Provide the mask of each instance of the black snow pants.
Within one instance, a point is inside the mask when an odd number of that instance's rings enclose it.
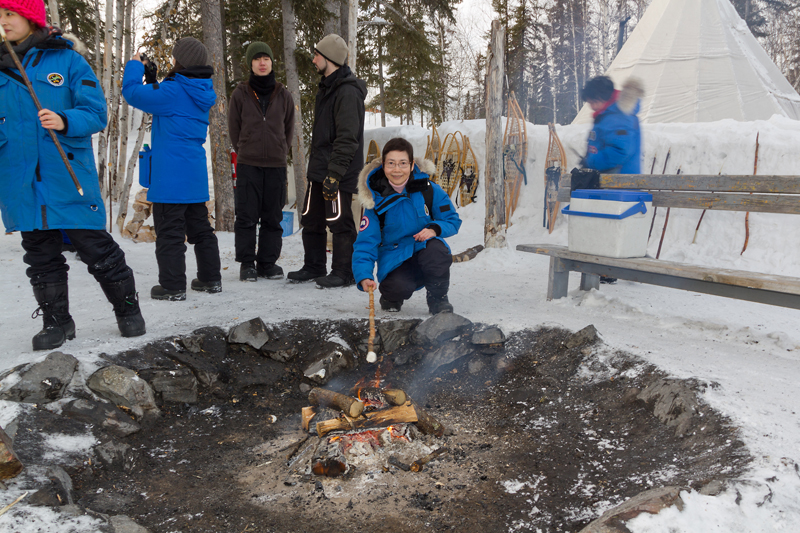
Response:
[[[357,234],[351,206],[353,193],[339,191],[339,203],[340,211],[337,216],[326,215],[326,205],[331,203],[324,200],[322,193],[322,182],[309,182],[306,193],[303,211],[300,220],[303,227],[302,236],[304,248],[304,265],[303,269],[321,276],[327,275],[326,267],[327,263],[326,250],[327,238],[326,227],[330,228],[332,235],[332,256],[331,272],[343,279],[352,278],[352,263],[353,247]]]
[[[432,297],[438,299],[447,295],[449,287],[450,269],[452,262],[451,252],[441,240],[432,238],[427,241],[426,246],[389,273],[379,285],[379,291],[385,299],[394,302],[402,302],[410,298],[417,289],[424,286]]]
[[[280,256],[282,245],[282,211],[286,194],[286,168],[277,168],[259,167],[238,163],[237,168],[237,187],[235,193],[235,261],[243,263],[257,262],[260,268],[268,268],[275,264]]]

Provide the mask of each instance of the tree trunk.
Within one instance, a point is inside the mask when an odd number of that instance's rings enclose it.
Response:
[[[505,32],[500,20],[493,20],[492,25],[490,47],[488,54],[488,73],[486,85],[486,153],[485,173],[486,215],[484,233],[484,243],[487,248],[506,248],[506,231],[504,183],[502,165],[503,151],[502,126],[504,48]]]
[[[103,60],[102,87],[107,103],[107,108],[110,108],[111,86],[111,75],[113,55],[113,7],[114,3],[110,0],[106,0],[105,22],[105,36],[103,50]],[[101,190],[101,195],[105,198],[111,193],[106,179],[107,171],[108,139],[106,134],[108,127],[105,132],[100,132],[98,146],[98,174]]]
[[[340,20],[341,4],[341,0],[325,0],[325,7],[329,12],[329,18],[324,22],[323,29],[325,35],[334,33],[341,36],[341,24]]]
[[[340,36],[346,41],[349,51],[349,55],[347,63],[355,74],[356,69],[357,51],[357,24],[358,0],[342,0],[341,5],[341,32]]]
[[[129,117],[130,111],[129,106],[124,99],[120,99],[121,107],[119,124],[120,146],[118,160],[118,167],[116,172],[117,180],[120,185],[125,179],[125,173],[128,143],[128,139],[130,134],[129,123]],[[121,65],[132,56],[132,36],[133,0],[127,0],[124,12],[124,51],[121,57]],[[124,187],[122,185],[120,193],[124,194]],[[120,192],[116,196],[119,201]]]
[[[142,111],[133,112],[134,117],[138,115],[140,118],[139,127],[133,153],[128,161],[125,179],[120,198],[120,205],[116,223],[122,235],[127,213],[130,192],[133,180],[134,170],[137,166],[139,152],[142,146],[145,134],[147,121],[150,115],[145,115]]]
[[[238,58],[242,45],[239,38],[240,28],[239,21],[231,23],[230,34],[231,47],[234,51],[235,56]],[[232,59],[231,61],[232,65],[232,73],[235,82],[239,82],[244,80],[244,76],[242,66],[238,59]],[[250,65],[246,65],[245,68],[249,76]]]
[[[99,0],[95,0],[94,6],[95,8],[95,50],[94,71],[97,78],[101,79],[101,51],[100,42],[101,24],[99,6]]]
[[[51,25],[57,27],[61,28],[60,16],[58,10],[58,0],[47,0],[49,14],[50,16],[50,21]]]
[[[230,158],[231,147],[227,129],[227,98],[225,78],[225,59],[223,55],[223,29],[221,15],[220,0],[202,0],[201,7],[204,40],[211,58],[211,64],[214,70],[213,83],[217,98],[217,103],[209,112],[209,141],[213,171],[216,227],[217,231],[233,231],[234,221],[234,202]]]
[[[295,107],[295,118],[294,137],[292,141],[292,162],[295,185],[296,204],[298,213],[302,211],[302,203],[305,196],[306,178],[306,152],[303,134],[303,123],[301,105],[301,97],[295,53],[296,45],[296,20],[292,0],[282,0],[284,53],[284,58],[287,80],[287,87],[293,99]]]
[[[114,58],[112,72],[109,123],[109,135],[110,139],[109,146],[109,178],[112,185],[112,200],[118,201],[120,192],[122,175],[118,171],[118,163],[120,159],[124,160],[125,156],[119,153],[120,135],[120,117],[121,109],[120,102],[121,82],[120,77],[123,46],[123,35],[125,7],[125,0],[116,0],[116,6],[115,13]]]

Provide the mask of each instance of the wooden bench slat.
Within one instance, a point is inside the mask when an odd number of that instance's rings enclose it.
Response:
[[[707,282],[800,295],[800,278],[748,272],[735,270],[712,268],[658,260],[651,258],[612,258],[579,253],[569,251],[567,247],[554,245],[521,245],[515,248],[520,251],[529,252],[567,260],[572,260],[592,264],[608,266]]]
[[[712,193],[696,193],[649,191],[653,196],[653,206],[660,207],[738,211],[763,212],[789,214],[800,214],[800,196],[768,194]]]
[[[800,176],[716,175],[693,175],[689,174],[671,175],[654,175],[600,174],[600,188],[621,189],[676,190],[691,192],[727,192],[750,193],[788,194],[800,194]],[[570,189],[571,179],[571,174],[563,174],[560,180],[559,189]]]

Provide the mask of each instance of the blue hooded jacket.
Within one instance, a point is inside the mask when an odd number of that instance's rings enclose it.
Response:
[[[149,202],[176,204],[201,203],[209,200],[208,174],[206,152],[203,146],[206,140],[209,121],[209,110],[217,100],[210,77],[213,72],[212,67],[192,67],[165,79],[162,83],[143,85],[144,65],[140,61],[132,60],[126,64],[123,79],[122,95],[131,106],[153,115],[151,142],[151,183],[147,197]]]
[[[404,193],[396,193],[389,185],[379,159],[364,167],[359,176],[358,189],[358,198],[365,211],[360,224],[360,229],[354,248],[352,263],[353,272],[359,290],[363,290],[359,283],[365,279],[373,279],[374,265],[378,264],[377,282],[382,282],[389,273],[426,246],[426,242],[417,242],[413,236],[424,228],[436,229],[436,239],[443,240],[456,234],[461,226],[461,221],[450,199],[440,186],[427,180],[436,169],[431,161],[416,162]],[[428,183],[433,190],[432,213],[428,211],[422,191]],[[384,216],[384,226],[380,227],[379,213]]]
[[[637,116],[643,91],[641,83],[637,78],[629,78],[619,93],[617,100],[594,119],[594,126],[589,135],[587,153],[585,161],[586,167],[605,173],[639,174],[641,166],[641,136],[639,120]]]
[[[97,79],[86,61],[72,49],[72,43],[61,37],[58,29],[42,28],[36,44],[20,59],[43,107],[60,114],[66,125],[66,131],[56,134],[83,189],[84,195],[79,194],[58,151],[49,134],[41,125],[35,104],[17,69],[0,69],[0,209],[6,231],[28,231],[50,229],[104,229],[106,218],[100,191],[92,144],[91,135],[105,128],[107,120],[105,99]]]

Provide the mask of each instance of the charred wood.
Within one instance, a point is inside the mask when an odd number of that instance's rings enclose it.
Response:
[[[316,423],[317,432],[319,436],[323,436],[333,431],[357,429],[365,429],[373,427],[384,427],[394,424],[414,422],[418,422],[418,414],[414,407],[410,403],[406,405],[395,407],[389,409],[367,413],[364,417],[350,420],[339,418]]]
[[[402,470],[407,472],[411,470],[411,466],[401,461],[394,456],[391,456],[388,460],[389,465],[395,466],[396,467]]]
[[[414,402],[411,403],[416,412],[417,418],[417,425],[424,434],[432,435],[438,438],[443,436],[445,429],[443,425],[439,421],[429,414],[417,404]]]
[[[364,404],[360,401],[354,398],[330,390],[319,388],[313,388],[309,393],[309,402],[314,406],[322,406],[335,408],[349,416],[354,418],[359,416],[363,412]]]
[[[449,451],[447,447],[441,447],[436,450],[420,459],[413,462],[410,466],[411,471],[415,472],[419,472],[423,470],[424,465],[428,463],[432,460]]]

